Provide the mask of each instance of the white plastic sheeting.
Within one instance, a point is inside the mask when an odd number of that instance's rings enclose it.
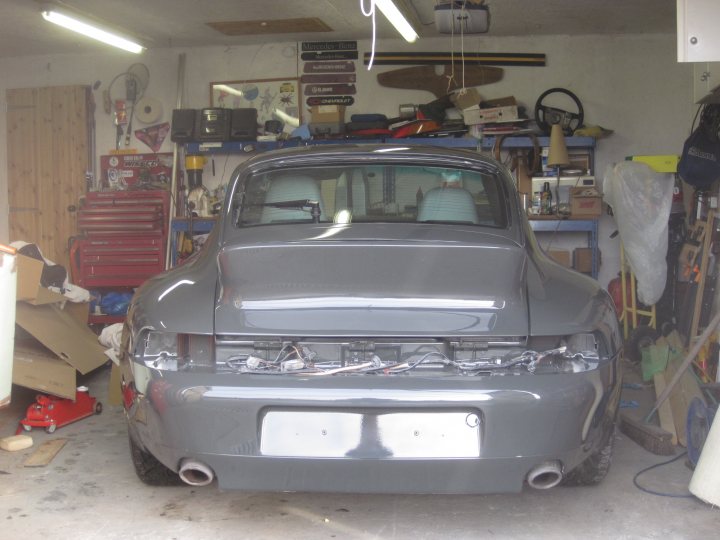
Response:
[[[612,207],[628,263],[637,280],[637,292],[639,300],[646,305],[654,305],[660,298],[665,288],[667,269],[666,259],[668,235],[668,225],[674,186],[674,176],[670,174],[657,173],[644,163],[629,161],[624,161],[607,167],[605,172],[603,188],[605,201]]]
[[[699,459],[690,482],[689,487],[690,492],[702,500],[713,505],[720,506],[720,460],[717,459],[720,454],[720,412],[716,415],[705,442]]]
[[[115,364],[119,365],[120,350],[123,326],[123,323],[116,323],[105,327],[104,327],[97,339],[101,345],[108,348],[105,353]]]
[[[17,274],[16,255],[0,251],[0,407],[9,404],[11,391],[14,341],[16,292]]]

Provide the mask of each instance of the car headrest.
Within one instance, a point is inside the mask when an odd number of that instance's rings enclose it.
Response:
[[[462,188],[446,188],[438,187],[430,190],[425,194],[420,204],[418,212],[417,221],[421,222],[426,221],[438,221],[461,222],[479,224],[479,220],[476,207],[471,193]]]
[[[273,179],[266,194],[265,203],[299,200],[316,200],[320,202],[321,220],[325,213],[318,183],[312,178],[308,176],[284,176]],[[260,222],[265,223],[299,220],[305,221],[311,219],[310,211],[292,208],[283,208],[263,207]]]

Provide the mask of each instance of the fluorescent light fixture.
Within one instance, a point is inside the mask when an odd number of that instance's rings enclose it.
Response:
[[[143,46],[127,39],[116,34],[100,28],[88,22],[83,21],[74,15],[70,15],[62,13],[53,7],[49,7],[42,10],[42,15],[45,20],[102,42],[136,54],[140,53],[144,50]]]
[[[241,89],[237,89],[225,84],[216,84],[212,86],[214,91],[215,90],[243,98],[244,94]]]
[[[410,24],[400,11],[395,5],[392,0],[374,0],[375,4],[389,21],[402,36],[407,41],[411,43],[417,40],[418,36]]]

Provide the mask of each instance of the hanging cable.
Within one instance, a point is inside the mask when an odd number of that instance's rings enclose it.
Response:
[[[372,67],[374,60],[376,39],[376,35],[375,0],[370,0],[370,9],[368,10],[365,9],[365,0],[360,0],[360,6],[362,14],[367,17],[372,17],[372,36],[371,53],[370,58],[367,69],[369,71]]]

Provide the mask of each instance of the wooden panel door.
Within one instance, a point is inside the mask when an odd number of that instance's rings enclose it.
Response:
[[[64,86],[56,87],[7,90],[6,96],[8,105],[7,120],[9,223],[10,241],[20,240],[38,244],[45,257],[69,268],[68,239],[76,233],[76,214],[69,209],[75,207],[86,190],[86,175],[90,168],[88,149],[91,135],[89,127],[90,93],[88,86]]]

